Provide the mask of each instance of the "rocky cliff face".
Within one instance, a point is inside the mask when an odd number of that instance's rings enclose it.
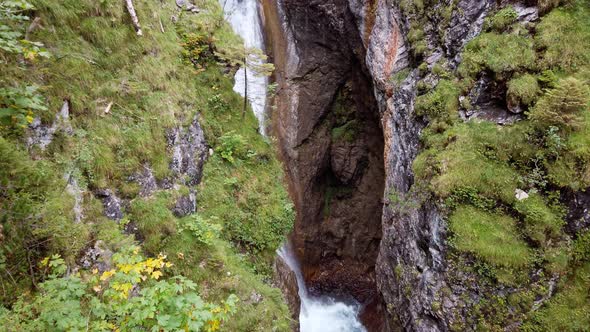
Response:
[[[419,198],[420,188],[414,188],[412,164],[420,148],[419,134],[426,124],[413,111],[419,79],[435,84],[439,78],[431,72],[435,63],[442,60],[452,69],[460,62],[462,50],[466,43],[481,32],[485,16],[498,4],[492,0],[430,1],[429,14],[423,22],[424,39],[429,55],[419,59],[412,53],[408,37],[414,17],[400,8],[400,0],[359,0],[301,1],[279,0],[266,2],[265,15],[277,70],[276,80],[280,88],[276,101],[275,126],[289,179],[291,191],[299,213],[294,236],[298,254],[302,261],[307,281],[325,291],[347,291],[355,296],[370,295],[360,301],[383,298],[387,308],[387,323],[370,329],[425,331],[446,331],[457,321],[462,321],[465,305],[460,297],[467,287],[451,280],[445,247],[446,225],[433,201]],[[479,115],[501,123],[510,120],[510,113],[493,113],[489,108],[490,91],[481,89],[475,92],[487,96],[474,103],[483,110]],[[355,133],[351,139],[338,140],[339,127],[355,122]],[[524,20],[536,15],[535,8],[518,4],[520,19]],[[397,81],[392,78],[398,73],[406,74]],[[419,62],[426,63],[427,68],[417,69]],[[400,204],[409,201],[414,204]]]
[[[344,1],[327,2],[323,1],[285,1],[276,3],[275,15],[267,14],[267,22],[276,21],[268,35],[274,36],[275,57],[278,68],[277,81],[280,88],[276,100],[278,108],[275,125],[288,175],[291,192],[299,212],[294,233],[294,246],[303,263],[303,272],[312,291],[350,293],[363,302],[375,297],[374,265],[381,236],[382,193],[384,180],[382,132],[380,128],[377,103],[373,93],[373,84],[364,60],[364,47],[353,15]],[[276,17],[285,20],[278,23]]]

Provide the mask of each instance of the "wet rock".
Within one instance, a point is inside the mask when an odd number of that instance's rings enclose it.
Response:
[[[196,212],[197,208],[196,192],[192,189],[189,194],[182,196],[178,198],[172,211],[174,215],[180,218]]]
[[[52,142],[56,132],[60,131],[68,135],[73,135],[73,130],[69,121],[70,105],[69,100],[65,100],[59,112],[56,114],[54,122],[50,125],[42,124],[40,118],[37,116],[29,126],[29,132],[26,140],[28,147],[38,146],[41,150],[45,150],[48,145]]]
[[[485,18],[490,9],[494,7],[496,1],[490,0],[460,0],[457,5],[457,10],[453,11],[449,28],[446,30],[445,45],[447,56],[452,59],[458,62],[459,59],[457,57],[462,49],[467,43],[481,32]]]
[[[150,167],[144,164],[142,171],[130,177],[129,180],[137,182],[141,188],[139,195],[143,197],[151,196],[154,191],[158,189],[158,184],[156,180]]]
[[[517,20],[520,22],[532,22],[538,20],[539,16],[539,11],[537,7],[527,7],[521,4],[516,4],[512,6],[517,13]]]
[[[297,278],[295,273],[281,257],[277,254],[273,267],[274,272],[273,275],[274,280],[277,286],[281,290],[290,310],[293,319],[297,323],[299,317],[301,302],[298,294],[299,290],[297,282]],[[299,325],[297,324],[297,331]]]
[[[111,269],[112,265],[112,258],[113,252],[108,249],[104,243],[99,239],[94,245],[85,251],[82,257],[79,262],[80,266],[86,269],[92,269],[96,268],[99,272],[103,272]]]
[[[255,291],[252,291],[252,292],[249,298],[249,302],[254,304],[258,304],[258,303],[262,302],[263,298],[263,296]]]
[[[363,171],[367,163],[366,148],[354,145],[354,143],[338,141],[333,143],[330,154],[332,171],[341,183],[346,184],[352,183],[352,180],[359,176]]]
[[[104,209],[105,216],[112,220],[118,221],[123,218],[122,203],[121,199],[116,196],[110,189],[102,189],[96,191],[95,195],[102,200]]]
[[[485,120],[501,124],[510,124],[516,122],[523,116],[510,111],[505,101],[506,87],[499,85],[486,74],[483,74],[477,81],[468,96],[471,108],[461,112],[461,114],[466,120],[477,119]],[[514,107],[513,111],[517,111]]]
[[[169,167],[176,176],[182,178],[182,182],[188,186],[195,186],[200,182],[204,163],[207,157],[208,148],[205,141],[203,132],[199,124],[196,116],[188,128],[183,128],[177,127],[167,133],[168,144],[172,151],[172,161]]]
[[[200,9],[189,1],[190,0],[176,0],[176,5],[180,8],[191,12],[196,13],[200,12]]]
[[[82,197],[83,191],[80,187],[78,183],[76,178],[70,173],[65,175],[66,181],[67,181],[66,190],[68,193],[74,197],[74,205],[73,210],[75,219],[74,219],[76,223],[80,223],[83,218]]]
[[[561,200],[568,208],[568,212],[566,218],[566,231],[571,235],[575,235],[581,230],[590,228],[590,188],[588,188],[584,191],[575,192],[567,191],[563,192]]]

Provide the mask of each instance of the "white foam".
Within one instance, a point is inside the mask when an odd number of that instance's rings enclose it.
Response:
[[[220,4],[224,6],[225,17],[232,27],[235,32],[243,38],[246,47],[252,47],[264,50],[264,41],[262,29],[262,24],[260,19],[258,1],[256,0],[220,0]],[[268,77],[261,75],[257,75],[253,72],[249,70],[247,72],[242,68],[236,72],[234,90],[244,97],[245,91],[245,85],[247,80],[248,99],[260,126],[260,133],[265,136],[265,126],[266,117],[265,113],[268,82]]]
[[[295,273],[298,285],[301,304],[299,319],[301,332],[365,332],[366,330],[359,320],[360,305],[357,303],[345,303],[337,301],[332,298],[327,296],[317,297],[313,297],[309,295],[298,263],[291,250],[289,245],[286,244],[279,249],[277,253],[291,269]]]

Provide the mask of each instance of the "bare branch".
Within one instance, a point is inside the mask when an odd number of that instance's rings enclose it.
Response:
[[[135,9],[132,0],[125,0],[126,6],[128,11],[130,15],[135,29],[138,36],[142,36],[143,35]]]

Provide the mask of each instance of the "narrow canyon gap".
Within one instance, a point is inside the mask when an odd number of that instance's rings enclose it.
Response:
[[[331,294],[337,297],[350,296],[375,311],[381,302],[374,273],[381,237],[381,225],[385,176],[384,167],[384,141],[373,83],[365,63],[366,50],[346,1],[264,1],[266,32],[273,62],[276,66],[275,79],[278,85],[278,92],[275,101],[276,108],[273,121],[287,175],[290,190],[298,213],[292,240],[311,294]],[[381,321],[372,313],[364,313],[373,321]]]

